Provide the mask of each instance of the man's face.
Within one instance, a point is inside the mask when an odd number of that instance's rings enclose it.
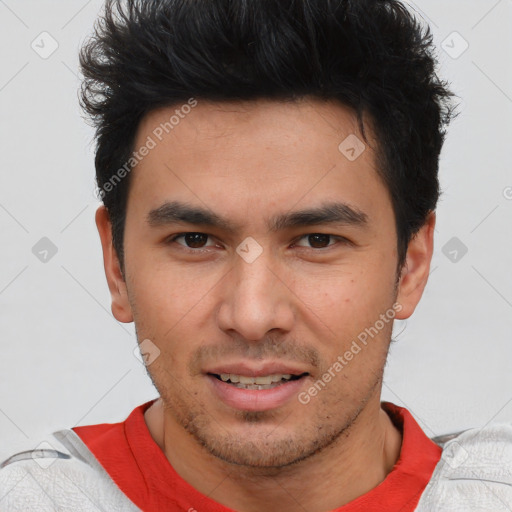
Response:
[[[337,147],[350,135],[359,134],[355,117],[341,105],[316,101],[293,103],[262,101],[247,103],[199,103],[167,134],[156,128],[170,119],[179,106],[151,112],[140,125],[134,150],[148,144],[148,135],[157,144],[132,172],[125,229],[125,274],[130,313],[135,321],[139,342],[148,338],[161,352],[147,368],[167,408],[168,419],[192,434],[210,453],[233,463],[260,466],[282,466],[301,459],[330,444],[351,425],[365,404],[379,399],[382,374],[391,334],[393,305],[397,297],[397,244],[394,215],[387,190],[376,172],[375,152],[368,147],[355,161]],[[199,216],[186,222],[175,219],[178,208],[166,208],[171,202],[202,210],[231,225],[207,225]],[[313,221],[311,216],[291,217],[295,212],[316,209],[339,204],[337,222]],[[371,327],[371,334],[363,345],[360,334]],[[387,313],[388,322],[378,321]],[[350,360],[343,356],[352,351]]]

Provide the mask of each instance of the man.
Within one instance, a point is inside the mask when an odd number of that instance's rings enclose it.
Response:
[[[82,104],[97,126],[96,171],[102,205],[96,215],[114,316],[121,322],[134,322],[143,358],[160,398],[137,407],[124,422],[63,429],[49,438],[47,448],[17,454],[4,462],[0,476],[0,510],[291,511],[368,511],[511,510],[512,427],[500,426],[465,432],[442,447],[427,437],[406,409],[380,401],[383,372],[395,319],[410,318],[426,286],[432,254],[438,185],[437,168],[446,126],[452,116],[451,93],[436,76],[431,37],[396,0],[291,0],[107,1],[105,14],[80,56],[83,73]]]

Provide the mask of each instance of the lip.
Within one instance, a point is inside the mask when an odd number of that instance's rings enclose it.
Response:
[[[223,364],[205,371],[206,374],[217,374],[215,375],[228,374],[241,375],[249,377],[257,377],[271,375],[289,374],[298,376],[308,372],[304,369],[299,367],[280,362],[268,362],[257,365],[241,362],[239,363],[223,363]]]
[[[240,361],[240,362],[223,363],[208,369],[204,372],[213,394],[229,407],[243,411],[263,411],[275,409],[281,407],[298,395],[305,382],[305,378],[310,374],[307,370],[291,363],[280,361],[265,361],[258,364]],[[289,374],[296,376],[304,376],[298,379],[285,382],[273,388],[260,390],[242,389],[218,379],[215,375],[230,374],[254,377]]]

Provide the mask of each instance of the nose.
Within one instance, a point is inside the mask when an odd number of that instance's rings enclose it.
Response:
[[[218,311],[218,325],[223,331],[233,334],[234,331],[248,341],[260,341],[272,330],[291,331],[295,318],[293,302],[294,295],[284,273],[279,271],[277,266],[271,262],[267,255],[270,251],[264,251],[256,260],[249,263],[236,254],[233,268],[223,281],[222,303]]]

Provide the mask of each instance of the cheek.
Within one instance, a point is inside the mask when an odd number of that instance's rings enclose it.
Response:
[[[303,303],[303,318],[309,318],[310,326],[319,347],[323,344],[324,364],[331,365],[339,356],[351,351],[348,355],[351,359],[342,373],[352,376],[357,382],[359,378],[358,373],[364,367],[379,367],[389,341],[390,326],[386,324],[375,333],[374,327],[381,314],[385,314],[392,306],[394,298],[393,291],[393,280],[376,267],[366,266],[364,271],[338,272],[329,276],[315,276],[313,286],[311,282],[311,276],[305,276],[296,282],[298,294]],[[341,385],[341,379],[337,379],[334,387]],[[368,343],[358,342],[361,338]],[[353,344],[357,341],[358,345]]]
[[[201,278],[183,270],[179,266],[158,262],[148,256],[132,262],[131,266],[126,268],[134,278],[130,280],[131,285],[130,292],[136,304],[138,316],[147,321],[151,320],[153,327],[163,326],[167,328],[177,322],[199,303],[204,293],[204,287],[207,283],[200,284]]]
[[[301,275],[294,280],[296,294],[306,306],[323,318],[328,319],[336,323],[341,321],[348,322],[353,320],[355,324],[362,320],[374,320],[374,316],[384,312],[387,308],[392,297],[393,283],[389,276],[374,270],[367,266],[349,270],[343,270],[314,275],[310,274]]]
[[[149,258],[147,263],[139,260],[138,265],[131,264],[130,275],[135,277],[129,280],[128,291],[130,295],[130,300],[133,304],[134,321],[137,327],[137,334],[140,342],[147,337],[156,344],[165,358],[166,366],[176,368],[176,360],[186,360],[187,355],[193,348],[194,336],[205,314],[206,301],[204,295],[213,286],[207,282],[199,286],[196,282],[201,282],[200,277],[194,277],[175,266],[168,265],[164,266],[151,264]]]

